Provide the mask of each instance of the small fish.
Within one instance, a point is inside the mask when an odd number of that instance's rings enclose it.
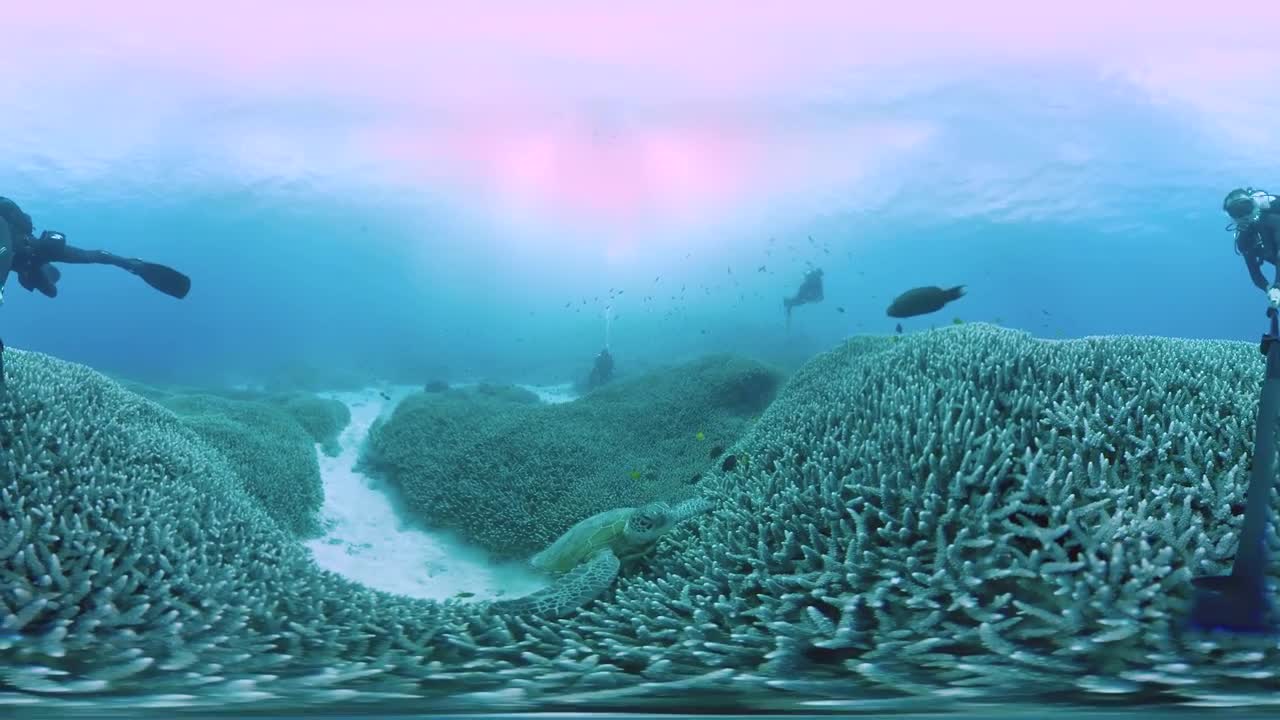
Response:
[[[760,273],[766,272],[766,265],[762,265],[758,267],[757,272]]]
[[[461,591],[457,593],[452,597],[464,599],[476,596],[474,592],[466,591]]]
[[[385,400],[389,400],[392,398],[391,397],[388,393],[384,391],[380,391],[379,393],[381,397]]]
[[[703,432],[702,431],[698,431],[695,436],[696,441],[701,441],[705,440],[705,436]]]
[[[630,474],[631,479],[636,480],[640,479],[642,475],[640,471],[636,470],[632,470]]]
[[[724,450],[723,446],[717,444],[712,447],[709,452],[709,458],[713,460],[719,458],[721,454],[723,454]]]
[[[952,321],[953,325],[959,325],[963,324],[964,321],[959,317],[955,317]]]
[[[895,332],[899,335],[903,333],[903,326],[899,322],[895,327]]]
[[[957,300],[964,295],[964,284],[945,289],[937,286],[928,286],[914,288],[903,293],[894,299],[886,311],[888,316],[899,318],[911,317],[935,312],[950,302]]]
[[[837,306],[836,309],[837,312],[842,314],[845,313],[845,309],[841,306]]]

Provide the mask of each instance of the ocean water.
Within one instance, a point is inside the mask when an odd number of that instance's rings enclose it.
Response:
[[[917,3],[905,12],[844,3],[428,3],[375,0],[355,5],[228,0],[211,9],[127,0],[101,7],[55,3],[6,11],[0,75],[10,90],[0,120],[0,193],[32,220],[30,239],[10,212],[12,271],[0,278],[0,717],[868,716],[985,718],[1272,717],[1280,694],[1280,645],[1273,636],[1199,629],[1194,579],[1238,570],[1258,449],[1268,304],[1236,250],[1222,198],[1236,186],[1280,191],[1274,168],[1278,10],[1251,6],[1247,23],[1188,5]],[[1261,599],[1273,601],[1276,494],[1258,507]],[[961,285],[964,292],[897,318],[890,305],[914,287],[934,296]],[[53,251],[46,230],[100,256],[88,264]],[[801,293],[821,269],[821,294]]]

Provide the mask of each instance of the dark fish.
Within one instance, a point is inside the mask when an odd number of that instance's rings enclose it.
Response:
[[[841,306],[837,306],[836,311],[839,313],[845,313],[845,309]]]
[[[389,394],[384,391],[380,391],[379,393],[384,400],[389,400],[392,398]]]
[[[724,451],[724,447],[720,445],[715,445],[710,449],[709,454],[710,459],[716,459],[722,455]]]
[[[760,265],[757,271],[758,273],[762,273],[766,271],[766,266],[764,265]]]
[[[727,472],[733,471],[737,464],[737,455],[728,455],[721,464],[722,471]]]
[[[694,484],[698,482],[702,479],[702,473],[696,473],[687,481],[689,485],[690,484]]]
[[[935,312],[949,303],[964,296],[964,285],[945,289],[935,286],[919,287],[906,291],[893,300],[887,310],[887,316],[901,318],[917,316]]]
[[[902,334],[903,332],[903,328],[900,322],[899,324],[896,324],[895,330],[897,334]]]

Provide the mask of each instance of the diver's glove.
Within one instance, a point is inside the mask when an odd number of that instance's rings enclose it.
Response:
[[[1269,302],[1272,308],[1280,308],[1280,286],[1273,284],[1268,288],[1267,293]]]

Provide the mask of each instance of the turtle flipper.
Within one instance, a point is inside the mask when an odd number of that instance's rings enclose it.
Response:
[[[682,501],[669,509],[672,525],[677,524],[698,515],[713,509],[714,505],[711,501],[702,496],[698,496]]]
[[[523,597],[494,602],[490,607],[496,612],[518,614],[531,614],[554,617],[562,617],[581,607],[600,595],[612,584],[618,573],[620,566],[619,558],[607,547],[564,575],[549,587]]]

